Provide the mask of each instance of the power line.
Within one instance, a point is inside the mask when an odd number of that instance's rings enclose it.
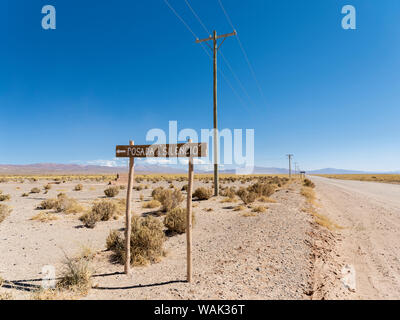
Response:
[[[257,85],[259,91],[265,103],[265,97],[259,82],[257,78],[254,70],[251,64],[247,54],[241,41],[240,42],[240,38],[237,34],[237,40],[238,42],[245,59],[249,67],[251,73]],[[236,30],[230,18],[221,1],[222,0],[218,0],[220,6],[228,22],[233,29]]]
[[[251,102],[252,101],[247,91],[244,87],[242,83],[237,75],[234,71],[228,60],[225,57],[221,51],[220,53],[221,55],[226,65],[227,65],[235,79],[238,83],[240,87]],[[186,4],[206,32],[207,34],[211,34],[210,33],[208,29],[203,22],[199,16],[191,6],[188,0],[184,0]],[[232,90],[234,90],[232,85],[231,84],[226,78],[227,77],[223,74],[224,79],[225,79]],[[236,91],[234,91],[238,98],[242,101],[242,99],[241,99]],[[211,56],[209,56],[210,58],[211,60]]]
[[[250,101],[251,103],[252,101],[252,100],[249,95],[247,91],[237,75],[234,71],[229,62],[225,57],[221,51],[220,53],[226,65],[227,65],[231,72],[234,77],[245,94]]]
[[[185,21],[176,11],[172,6],[167,0],[163,0],[178,19],[179,19],[188,30],[195,38],[197,41],[198,37]],[[226,82],[238,99],[242,105],[247,111],[248,109],[246,105],[243,100],[233,86],[223,71],[219,69],[218,71],[223,77]],[[213,59],[210,54],[204,46],[203,43],[200,43],[202,48],[209,58],[211,60]],[[191,7],[189,3],[187,3],[193,14],[198,18],[198,19],[200,23],[201,20]],[[205,30],[207,30],[208,29],[204,26]],[[202,22],[200,24],[204,25]]]
[[[188,25],[175,10],[169,3],[167,0],[164,0],[164,1],[168,6],[171,10],[176,16],[185,26],[192,34],[197,40],[199,38],[196,35]]]
[[[205,25],[196,13],[189,3],[188,0],[184,0],[186,4],[189,8],[198,21],[201,25],[208,35],[210,35],[210,33]]]

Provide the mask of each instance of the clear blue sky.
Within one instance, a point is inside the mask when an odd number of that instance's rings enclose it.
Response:
[[[0,2],[0,164],[21,164],[41,162],[69,163],[73,161],[88,163],[97,160],[113,159],[116,144],[124,144],[133,138],[137,144],[145,143],[146,132],[152,128],[168,128],[168,120],[177,120],[179,129],[191,127],[197,130],[212,127],[212,66],[210,60],[191,34],[162,0],[136,1],[15,0]],[[285,153],[292,153],[304,169],[328,167],[368,170],[400,170],[400,1],[396,0],[278,0],[222,0],[234,24],[254,69],[265,99],[261,95],[236,39],[228,38],[220,48],[247,92],[247,96],[222,60],[219,65],[243,101],[241,102],[224,79],[219,76],[219,128],[255,128],[256,165],[286,167]],[[216,29],[220,34],[233,31],[216,0],[189,0],[192,6],[208,29]],[[199,37],[208,37],[183,0],[168,0]],[[350,3],[357,8],[357,30],[342,30],[341,25],[341,7]],[[57,11],[57,29],[46,31],[41,28],[41,7],[47,4],[54,5]]]

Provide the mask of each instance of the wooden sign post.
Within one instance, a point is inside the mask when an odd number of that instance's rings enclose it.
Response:
[[[187,223],[186,227],[187,249],[187,280],[190,284],[192,280],[192,204],[193,182],[193,175],[194,175],[193,171],[194,167],[193,162],[193,156],[190,156],[189,159],[188,178],[187,201]],[[193,142],[189,138],[189,143]]]
[[[187,226],[186,230],[187,242],[187,281],[192,282],[192,199],[193,187],[194,169],[193,158],[207,156],[207,143],[192,143],[191,139],[189,139],[188,143],[175,144],[147,145],[139,145],[135,146],[132,140],[129,145],[120,145],[116,146],[116,157],[120,158],[123,157],[129,157],[129,174],[126,207],[126,217],[125,240],[126,251],[125,264],[125,273],[130,274],[130,248],[131,226],[131,202],[132,188],[134,173],[134,158],[137,157],[143,158],[148,157],[189,157],[187,201]]]

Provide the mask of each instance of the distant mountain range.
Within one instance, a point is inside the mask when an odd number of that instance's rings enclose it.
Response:
[[[0,165],[0,175],[26,174],[114,174],[127,172],[127,167],[113,167],[94,165],[64,164],[46,163],[37,163],[39,164],[17,165]],[[142,173],[183,173],[187,172],[186,168],[173,166],[153,165],[147,165],[139,164],[135,166],[135,172]],[[307,171],[308,174],[376,174],[380,173],[393,174],[400,174],[400,171],[392,172],[370,172],[353,170],[349,170],[330,168],[325,168],[323,169]],[[256,166],[254,169],[253,174],[288,174],[288,169],[282,168]],[[232,174],[236,173],[236,169],[221,169],[220,173]],[[199,164],[196,171],[200,173],[211,173],[211,170],[202,170]]]

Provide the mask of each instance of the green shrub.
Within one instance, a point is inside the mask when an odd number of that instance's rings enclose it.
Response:
[[[199,200],[207,200],[211,198],[213,193],[212,189],[205,188],[203,187],[198,187],[193,194],[193,197],[197,198]]]
[[[167,213],[164,219],[164,224],[167,229],[172,232],[180,234],[185,233],[187,224],[187,209],[181,208],[175,208]],[[196,224],[195,223],[195,216],[193,210],[192,212],[192,225]]]

